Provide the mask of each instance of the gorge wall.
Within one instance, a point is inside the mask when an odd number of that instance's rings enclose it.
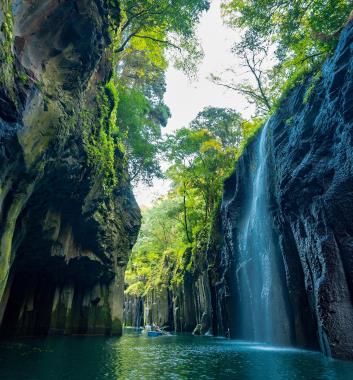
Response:
[[[136,239],[140,223],[140,213],[131,190],[124,155],[115,126],[117,96],[112,85],[114,60],[114,34],[120,23],[120,12],[117,2],[78,0],[12,1],[2,0],[0,11],[0,210],[0,326],[2,335],[83,334],[121,334],[124,274],[129,252]]]
[[[273,256],[279,271],[263,285],[261,295],[250,294],[254,303],[262,302],[261,297],[268,296],[270,307],[277,308],[277,315],[287,315],[276,322],[276,328],[286,332],[286,339],[273,342],[310,347],[318,346],[327,356],[353,359],[353,336],[351,327],[353,322],[352,284],[353,256],[352,192],[353,188],[353,80],[353,26],[351,22],[343,31],[335,53],[323,66],[320,76],[305,79],[291,91],[257,137],[248,147],[238,162],[234,174],[226,183],[221,213],[224,238],[222,255],[224,286],[231,295],[226,302],[232,311],[227,322],[234,337],[247,337],[239,310],[244,305],[241,273],[248,272],[249,289],[264,274],[254,269],[254,256],[247,257],[247,262],[241,254],[244,229],[243,221],[254,183],[252,179],[258,158],[257,150],[261,139],[265,140],[266,154],[262,157],[267,166],[265,186],[269,197],[266,211],[270,217],[273,248],[266,258]],[[282,287],[284,300],[281,304],[273,292],[273,286]],[[259,239],[258,233],[253,229],[251,239]],[[268,247],[258,247],[261,254]]]

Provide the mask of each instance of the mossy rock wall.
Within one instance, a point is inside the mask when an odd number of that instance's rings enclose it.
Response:
[[[114,80],[113,67],[116,62],[113,31],[120,23],[118,2],[113,6],[102,0],[70,0],[62,2],[52,0],[20,1],[1,0],[0,7],[0,157],[0,328],[3,335],[88,334],[120,334],[122,325],[124,272],[130,250],[136,239],[140,224],[140,213],[130,187],[125,156],[115,123],[118,95],[112,92]]]

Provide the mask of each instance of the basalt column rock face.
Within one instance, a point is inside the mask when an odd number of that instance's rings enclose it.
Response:
[[[212,316],[211,291],[209,277],[207,270],[207,263],[205,250],[200,249],[193,252],[191,248],[187,248],[182,255],[182,260],[176,264],[170,257],[166,256],[160,271],[158,280],[155,286],[148,288],[146,292],[142,295],[131,294],[128,289],[125,295],[124,310],[124,322],[126,326],[139,327],[146,324],[150,325],[154,324],[159,326],[168,331],[185,332],[192,332],[197,335],[212,334]]]
[[[1,335],[85,334],[121,334],[124,284],[124,271],[130,250],[136,238],[140,223],[140,213],[129,184],[124,154],[111,132],[117,101],[111,85],[113,58],[112,35],[119,25],[119,7],[102,0],[52,0],[18,1],[2,0],[0,11],[0,219],[0,321]]]
[[[265,186],[268,194],[265,213],[272,221],[269,229],[273,234],[273,247],[266,256],[272,255],[278,269],[269,282],[269,287],[264,287],[260,297],[254,297],[251,302],[262,303],[261,297],[266,297],[273,281],[282,289],[284,307],[286,312],[282,322],[286,327],[288,342],[294,345],[318,347],[328,356],[353,359],[353,210],[353,26],[351,22],[343,31],[336,51],[323,67],[320,76],[308,78],[292,90],[255,140],[250,144],[237,164],[234,175],[226,182],[222,210],[222,222],[224,238],[224,245],[221,257],[223,281],[218,293],[230,294],[225,304],[230,311],[228,321],[233,336],[242,336],[238,308],[244,301],[239,296],[242,292],[241,273],[245,268],[254,275],[250,268],[256,259],[242,260],[241,247],[244,231],[243,221],[249,197],[254,196],[250,178],[256,170],[256,152],[260,139],[264,139],[266,153],[262,155],[267,165]],[[277,298],[268,298],[268,308],[276,307]],[[249,238],[257,240],[256,229],[250,229],[254,234]],[[247,276],[248,281],[258,281],[258,278]],[[259,251],[263,252],[269,247],[262,247]],[[256,273],[261,278],[264,273]]]
[[[125,295],[124,300],[124,325],[128,327],[132,327],[139,328],[143,327],[145,325],[144,320],[144,298],[140,296],[129,295]]]

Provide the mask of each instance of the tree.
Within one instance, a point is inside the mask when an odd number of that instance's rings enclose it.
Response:
[[[242,127],[242,120],[239,114],[229,109],[213,108],[209,107],[203,110],[191,123],[189,128],[183,128],[168,136],[164,146],[167,158],[173,162],[167,173],[168,177],[173,181],[175,193],[183,198],[184,231],[186,238],[191,244],[195,238],[196,232],[208,226],[212,212],[217,202],[221,196],[223,181],[231,172],[235,158],[241,147]]]
[[[177,260],[178,252],[184,250],[184,245],[180,238],[182,234],[182,219],[180,219],[180,204],[179,199],[168,196],[155,203],[154,207],[143,211],[143,215],[142,224],[138,240],[133,248],[132,252],[126,273],[126,281],[129,286],[126,293],[141,296],[160,279],[162,267],[167,259],[169,268]]]
[[[221,198],[224,179],[230,174],[234,167],[235,159],[239,156],[244,145],[244,140],[252,136],[260,123],[245,122],[238,113],[230,109],[208,107],[201,111],[194,120],[190,123],[189,128],[183,128],[168,136],[163,145],[165,157],[172,161],[172,165],[166,174],[172,181],[172,188],[166,196],[156,202],[152,208],[143,212],[143,221],[140,234],[137,242],[133,249],[126,273],[126,279],[128,286],[126,293],[142,297],[151,291],[155,292],[183,281],[185,271],[192,271],[197,260],[197,254],[203,254],[211,228],[213,215]]]
[[[164,48],[154,43],[142,41],[133,41],[125,51],[124,56],[118,67],[119,89],[119,103],[117,113],[117,122],[126,150],[131,180],[136,183],[140,181],[151,184],[153,177],[161,177],[161,173],[158,154],[162,128],[165,127],[170,116],[170,112],[163,99],[166,88],[165,79],[165,71],[167,64],[164,55]]]
[[[242,131],[240,127],[242,120],[241,115],[232,109],[228,108],[207,107],[202,110],[190,124],[190,128],[196,131],[207,130],[221,142],[223,148],[234,148],[238,146],[242,137]]]
[[[165,91],[165,71],[167,67],[166,48],[171,47],[181,52],[179,56],[174,58],[178,66],[191,72],[197,65],[187,66],[183,62],[192,62],[200,56],[194,40],[194,27],[202,11],[207,10],[209,5],[209,0],[178,0],[171,2],[167,0],[156,1],[148,0],[122,0],[122,7],[126,15],[122,22],[121,31],[121,45],[116,50],[121,53],[117,67],[117,72],[119,87],[119,103],[117,113],[117,126],[126,149],[130,176],[134,182],[142,181],[150,184],[154,176],[162,176],[159,163],[159,148],[161,136],[161,128],[165,127],[170,114],[168,107],[164,104],[163,99]],[[178,46],[171,41],[178,41]]]
[[[239,80],[239,72],[231,68],[226,71],[232,73],[235,79],[228,82],[224,82],[221,77],[213,74],[211,74],[211,81],[216,84],[240,93],[246,97],[250,104],[254,104],[256,107],[256,113],[259,115],[267,114],[271,109],[273,104],[272,101],[273,94],[271,94],[269,69],[265,67],[270,53],[270,49],[269,44],[265,41],[261,43],[255,39],[248,33],[246,33],[247,36],[239,43],[234,44],[233,49],[234,54],[241,60],[241,64],[252,79],[253,84],[247,80]]]
[[[117,50],[119,52],[123,51],[129,43],[131,39],[145,39],[168,46],[179,49],[170,39],[170,35],[174,33],[189,39],[193,35],[194,29],[194,25],[198,22],[201,12],[206,11],[209,7],[209,0],[173,0],[173,2],[166,0],[161,0],[157,1],[151,0],[124,0],[122,2],[126,15],[126,19],[122,26],[123,37],[121,45]]]
[[[159,146],[161,138],[161,128],[165,126],[170,115],[169,108],[161,101],[154,101],[153,97],[148,97],[138,90],[121,87],[119,92],[120,98],[117,115],[117,123],[123,135],[123,139],[126,149],[130,176],[132,181],[136,182],[141,181],[150,184],[153,177],[161,177],[161,172],[159,162]]]
[[[324,53],[332,50],[338,37],[337,33],[347,21],[353,5],[352,0],[297,0],[293,1],[273,0],[226,0],[223,7],[225,16],[229,25],[251,31],[254,37],[271,39],[277,44],[278,57],[282,59],[292,54],[298,55],[309,60],[315,58],[314,54]]]
[[[245,83],[241,84],[237,82],[225,83],[218,77],[212,78],[215,82],[243,93],[251,99],[258,105],[260,112],[265,113],[272,107],[275,99],[280,97],[285,90],[295,84],[298,79],[309,73],[319,70],[324,60],[333,50],[336,45],[340,32],[350,16],[353,0],[293,0],[223,0],[223,15],[228,25],[243,32],[243,37],[241,43],[235,46],[234,52],[241,57],[255,79],[256,87],[250,87]],[[266,50],[269,46],[274,48],[277,62],[271,70],[264,70],[261,66],[267,54]]]

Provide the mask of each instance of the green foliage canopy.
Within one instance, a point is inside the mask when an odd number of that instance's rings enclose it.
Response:
[[[221,195],[223,181],[233,168],[235,158],[239,151],[242,134],[242,120],[239,114],[233,110],[209,107],[200,112],[191,123],[189,128],[183,128],[168,136],[164,144],[165,155],[173,164],[168,170],[167,175],[173,182],[174,192],[183,198],[185,236],[187,241],[192,242],[197,231],[207,227],[213,210]]]
[[[189,41],[193,41],[195,24],[199,19],[201,12],[208,10],[209,0],[177,0],[172,2],[165,0],[158,1],[144,0],[133,1],[127,0],[121,0],[122,14],[125,15],[122,20],[120,45],[116,49],[120,56],[117,68],[119,87],[119,103],[117,113],[117,124],[126,148],[127,160],[131,179],[136,182],[141,181],[150,183],[153,177],[162,177],[159,161],[161,130],[167,123],[170,113],[168,108],[163,101],[165,90],[165,71],[167,67],[166,51],[171,48],[181,53],[187,51],[186,56],[191,55],[198,56],[197,48]],[[177,47],[175,40],[180,42]],[[183,66],[179,59],[179,65]]]
[[[253,52],[269,45],[274,46],[277,63],[269,73],[265,73],[267,77],[267,88],[263,89],[266,94],[267,100],[279,98],[284,92],[307,74],[320,69],[322,63],[333,50],[336,45],[340,32],[350,17],[353,6],[352,0],[254,0],[223,0],[223,15],[228,25],[243,31],[243,38],[240,44],[235,44],[235,52],[249,50]],[[261,59],[258,55],[257,62]]]

